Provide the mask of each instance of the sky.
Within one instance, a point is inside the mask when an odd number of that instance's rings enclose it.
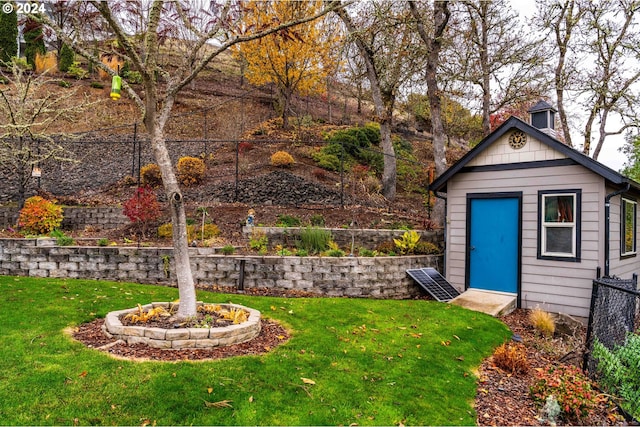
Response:
[[[621,136],[609,136],[605,141],[603,147],[597,160],[609,167],[617,171],[621,169],[626,161],[626,157],[618,149],[624,145],[624,136],[620,135]],[[536,2],[533,0],[510,0],[512,7],[519,12],[521,17],[524,19],[533,15],[536,9]],[[582,137],[579,132],[572,132],[572,139],[575,141],[581,141]],[[614,127],[609,124],[607,129],[614,129]]]

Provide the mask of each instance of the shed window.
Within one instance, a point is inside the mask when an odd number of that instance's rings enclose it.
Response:
[[[622,212],[621,216],[622,220],[621,229],[622,233],[621,240],[621,256],[636,255],[636,222],[637,202],[622,197]]]
[[[568,261],[578,261],[580,256],[580,210],[581,194],[579,190],[561,192],[555,191],[539,192],[539,211],[540,215],[538,247],[538,254],[540,258]]]

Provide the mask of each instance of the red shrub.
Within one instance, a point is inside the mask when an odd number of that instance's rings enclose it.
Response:
[[[127,201],[124,205],[123,211],[124,215],[128,217],[132,223],[139,225],[143,234],[144,235],[150,222],[159,220],[161,213],[161,207],[153,190],[148,187],[140,187],[136,190],[136,194]]]

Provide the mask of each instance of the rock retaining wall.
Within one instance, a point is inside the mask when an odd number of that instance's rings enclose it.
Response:
[[[268,288],[305,291],[328,296],[343,296],[402,299],[417,296],[420,292],[419,288],[406,274],[407,269],[423,267],[441,268],[443,256],[374,257],[327,257],[229,256],[212,254],[211,248],[191,248],[192,271],[196,284],[203,286],[211,285],[246,288]],[[171,248],[96,247],[82,246],[56,246],[48,239],[0,239],[0,274],[5,275],[112,280],[175,285],[174,267]]]
[[[82,231],[88,226],[93,227],[97,230],[118,228],[130,224],[130,220],[124,215],[122,207],[114,207],[110,206],[98,207],[63,207],[63,221],[61,227],[66,230]],[[14,227],[18,220],[19,212],[18,207],[0,207],[0,228]]]

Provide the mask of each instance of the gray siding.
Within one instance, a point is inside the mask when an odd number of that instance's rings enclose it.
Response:
[[[611,199],[611,214],[610,245],[610,274],[625,279],[631,278],[632,274],[640,272],[640,254],[622,259],[620,255],[621,253],[621,204],[622,196],[616,196]],[[635,198],[638,203],[636,215],[636,239],[640,236],[640,199]],[[607,194],[616,190],[612,188],[607,188]],[[636,250],[640,249],[640,244],[636,241]],[[632,196],[630,199],[634,199]]]
[[[603,246],[604,206],[605,189],[603,178],[580,166],[576,165],[515,170],[459,173],[448,182],[447,243],[446,276],[460,290],[465,290],[466,224],[466,194],[471,193],[512,192],[519,191],[523,192],[522,221],[522,251],[521,302],[524,309],[539,306],[551,312],[560,312],[582,317],[588,316],[592,281],[596,276],[597,266],[603,266]],[[582,219],[580,262],[553,261],[537,259],[538,195],[538,190],[565,190],[580,189],[582,193],[581,215]],[[553,153],[552,158],[558,157]]]

